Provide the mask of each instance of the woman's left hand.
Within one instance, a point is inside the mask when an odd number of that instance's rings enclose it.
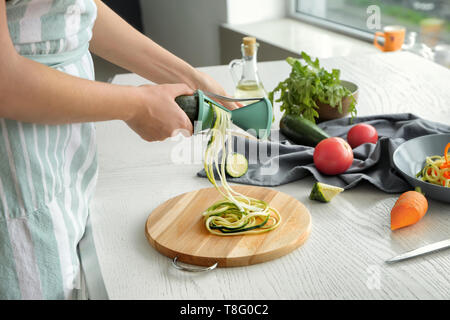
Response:
[[[197,89],[214,93],[223,96],[229,97],[229,96],[218,82],[211,77],[205,73],[198,71],[197,80]],[[224,106],[229,110],[233,110],[239,108],[243,106],[240,102],[235,102],[223,101],[215,98],[212,100],[217,100]]]

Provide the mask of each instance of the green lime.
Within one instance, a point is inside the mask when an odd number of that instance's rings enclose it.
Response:
[[[334,197],[338,194],[345,190],[344,189],[339,187],[334,186],[318,182],[316,182],[313,187],[311,191],[310,196],[309,198],[312,200],[316,200],[322,202],[329,202]]]

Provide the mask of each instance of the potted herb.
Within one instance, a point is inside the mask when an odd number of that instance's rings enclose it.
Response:
[[[304,51],[301,55],[305,63],[303,64],[297,59],[290,57],[285,60],[293,67],[288,78],[278,84],[276,88],[269,93],[268,97],[271,102],[281,102],[280,110],[285,112],[280,122],[280,130],[289,138],[297,143],[315,146],[321,140],[328,136],[315,125],[316,120],[323,121],[343,117],[350,113],[353,119],[356,113],[357,86],[350,82],[340,80],[340,70],[334,69],[330,72],[321,67],[317,58],[313,61]],[[279,93],[279,97],[275,101],[275,94]]]
[[[357,87],[350,82],[340,80],[340,70],[334,69],[330,72],[321,67],[317,58],[313,61],[305,52],[300,53],[306,64],[303,64],[297,59],[289,57],[285,60],[293,67],[288,78],[278,84],[276,88],[268,94],[273,105],[276,92],[280,94],[279,98],[275,101],[282,103],[280,109],[288,114],[305,118],[315,123],[317,118],[324,120],[328,120],[334,118],[342,117],[350,113],[352,117],[356,115],[356,109]],[[329,109],[333,109],[336,111],[331,115]]]

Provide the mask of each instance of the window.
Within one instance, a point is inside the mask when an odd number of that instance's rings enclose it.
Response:
[[[440,43],[450,44],[450,0],[444,0],[329,0],[291,0],[292,4],[291,11],[292,15],[301,19],[358,36],[369,41],[373,40],[373,33],[388,25],[404,25],[408,32],[416,32],[422,42],[432,47]]]

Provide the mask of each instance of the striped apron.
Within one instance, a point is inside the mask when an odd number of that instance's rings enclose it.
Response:
[[[92,123],[79,123],[63,125],[41,125],[0,118],[0,299],[73,299],[80,286],[80,265],[77,253],[77,246],[84,232],[89,206],[97,178],[97,168],[95,130]],[[94,80],[93,64],[88,48],[97,11],[95,4],[92,0],[12,0],[6,2],[8,26],[11,38],[19,54],[68,74]]]

